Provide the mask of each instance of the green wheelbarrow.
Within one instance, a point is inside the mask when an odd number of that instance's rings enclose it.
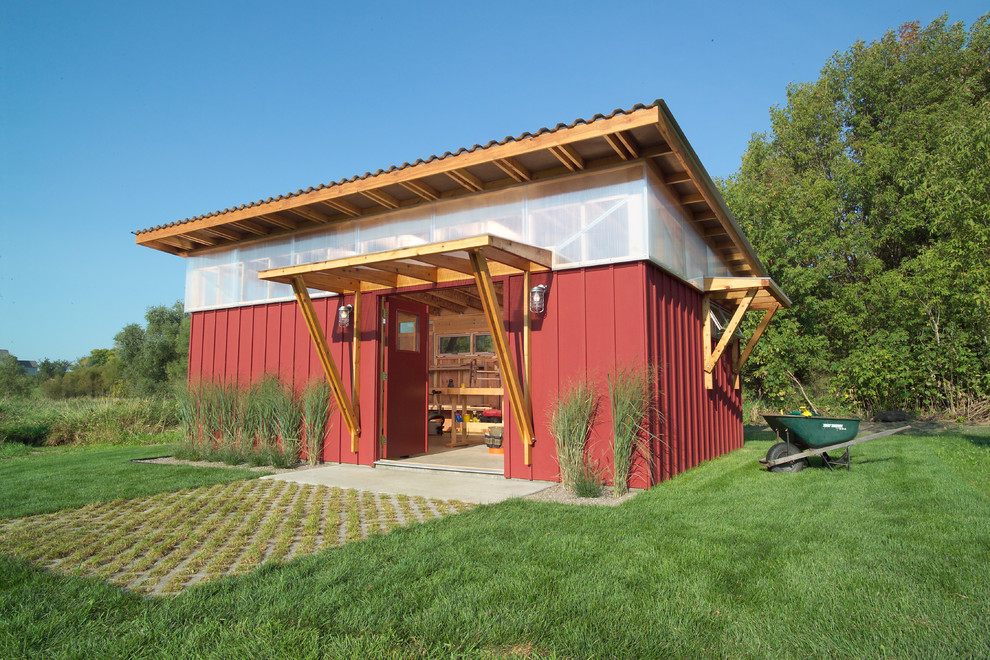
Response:
[[[798,472],[808,465],[808,457],[821,456],[824,465],[831,470],[841,466],[851,470],[850,447],[857,444],[902,432],[911,428],[907,426],[858,437],[860,420],[853,418],[835,418],[797,414],[763,416],[780,441],[772,446],[760,463],[773,472]],[[829,456],[828,451],[834,452],[845,449],[843,456]]]

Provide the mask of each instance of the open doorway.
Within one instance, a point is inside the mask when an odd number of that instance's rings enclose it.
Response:
[[[389,296],[382,311],[382,386],[379,415],[381,422],[380,464],[397,462],[412,467],[504,473],[503,418],[505,399],[498,362],[477,289],[466,286]],[[416,399],[426,402],[421,413],[410,408]],[[410,350],[414,345],[424,352],[416,353]],[[501,295],[501,285],[496,285],[497,294]]]

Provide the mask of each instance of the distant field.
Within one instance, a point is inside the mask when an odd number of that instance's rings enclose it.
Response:
[[[899,435],[854,447],[852,472],[831,472],[813,467],[796,474],[768,474],[756,464],[771,443],[750,439],[742,449],[683,474],[615,508],[580,507],[516,500],[485,506],[281,563],[270,563],[253,572],[196,586],[171,599],[141,597],[96,580],[50,574],[18,559],[0,557],[0,656],[153,657],[225,656],[246,657],[322,656],[337,657],[990,657],[990,491],[990,430],[972,429],[934,435]],[[15,488],[29,490],[45,479],[39,468]],[[16,461],[44,463],[57,455],[0,461],[3,470]],[[10,491],[4,472],[0,485],[5,498]]]

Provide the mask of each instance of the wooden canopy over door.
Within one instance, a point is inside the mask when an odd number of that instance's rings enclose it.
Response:
[[[735,357],[732,368],[736,378],[736,387],[743,366],[777,310],[791,307],[791,301],[771,279],[754,277],[720,277],[704,279],[703,310],[702,308],[705,385],[708,390],[713,388],[713,370],[724,351],[728,347],[746,312],[753,310],[764,310],[763,318],[740,354]],[[710,315],[713,301],[732,312],[732,316],[717,344],[713,350]]]
[[[496,276],[549,270],[553,261],[550,251],[490,235],[474,237],[263,271],[258,274],[261,279],[291,285],[352,440],[352,449],[356,451],[361,426],[356,388],[353,399],[347,397],[336,365],[330,353],[325,334],[313,310],[308,288],[344,294],[354,292],[357,302],[362,292],[400,289],[404,287],[474,279],[493,341],[504,385],[524,448],[525,465],[531,465],[534,434],[533,416],[529,393],[529,336],[523,338],[524,382],[511,356],[500,303],[492,278]],[[360,324],[358,302],[354,308],[354,328]],[[355,339],[354,361],[359,364],[359,342]],[[530,332],[528,322],[523,333]]]

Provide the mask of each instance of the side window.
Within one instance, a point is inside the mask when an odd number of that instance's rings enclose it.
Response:
[[[404,351],[419,352],[419,317],[413,314],[401,311],[397,311],[397,336],[396,349]]]
[[[494,353],[494,346],[491,334],[484,333],[486,334],[478,334],[474,335],[474,353],[479,354]]]
[[[438,354],[443,355],[458,355],[470,353],[471,349],[471,335],[440,335],[438,338]]]

